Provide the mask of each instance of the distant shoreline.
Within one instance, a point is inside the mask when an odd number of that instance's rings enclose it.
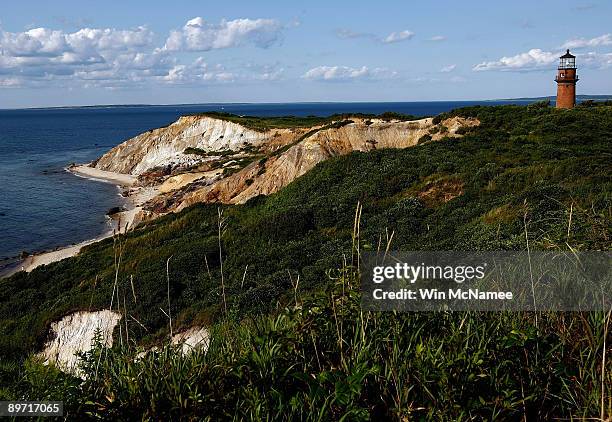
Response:
[[[508,98],[480,99],[427,100],[397,101],[308,101],[286,102],[212,102],[208,103],[146,104],[105,104],[83,105],[47,106],[21,107],[9,108],[0,108],[0,111],[11,111],[26,110],[30,111],[41,110],[64,110],[87,109],[137,108],[156,107],[183,107],[206,106],[220,106],[218,107],[241,105],[251,105],[255,106],[301,104],[306,105],[329,104],[398,104],[421,103],[451,103],[456,102],[461,103],[466,102],[479,103],[520,101],[521,102],[533,102],[545,100],[556,101],[556,96],[552,95],[550,96]],[[581,101],[588,100],[612,100],[612,94],[583,94],[577,95],[577,99]]]
[[[286,102],[222,102],[200,103],[157,104],[108,104],[86,105],[48,106],[5,108],[0,108],[0,110],[63,110],[86,109],[131,108],[162,107],[182,107],[205,106],[217,106],[221,107],[239,105],[263,106],[270,105],[289,105],[294,104],[299,105],[336,104],[399,104],[422,103],[455,103],[470,102],[477,103],[503,101],[535,101],[546,98],[556,98],[555,97],[545,97],[498,99],[479,99],[471,100],[459,99],[447,100],[393,101],[308,101]],[[608,98],[612,98],[612,95],[579,95],[578,98],[583,97],[593,98],[597,97]]]

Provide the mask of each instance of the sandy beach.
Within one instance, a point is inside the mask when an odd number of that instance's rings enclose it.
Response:
[[[117,232],[122,233],[132,228],[134,224],[138,224],[137,218],[141,210],[143,204],[157,195],[158,191],[155,187],[132,187],[137,180],[135,176],[99,170],[86,165],[69,166],[66,170],[77,176],[114,184],[122,188],[126,188],[128,193],[126,197],[126,210],[113,215],[109,230],[96,238],[87,240],[74,245],[59,248],[55,250],[43,252],[28,256],[12,270],[2,275],[7,277],[20,271],[30,272],[37,267],[55,262],[77,255],[83,247],[110,237]]]
[[[24,271],[29,272],[38,266],[45,265],[65,259],[76,255],[83,247],[112,236],[112,230],[94,239],[87,240],[83,242],[74,245],[61,248],[56,250],[33,255],[26,257],[19,267],[15,269],[13,273],[20,271]]]
[[[82,177],[89,178],[94,180],[103,181],[121,186],[132,186],[137,181],[137,177],[132,175],[105,171],[91,167],[87,164],[83,165],[77,165],[67,168],[67,170],[76,175]]]

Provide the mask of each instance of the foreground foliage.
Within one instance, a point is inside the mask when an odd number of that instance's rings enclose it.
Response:
[[[611,394],[612,372],[599,377],[606,330],[611,318],[600,312],[581,315],[539,314],[536,327],[534,314],[504,313],[421,313],[405,314],[364,312],[360,310],[356,276],[346,269],[335,274],[332,286],[303,301],[299,299],[277,315],[216,324],[208,353],[196,352],[186,357],[170,346],[137,358],[137,348],[117,347],[109,351],[98,348],[84,357],[83,370],[88,376],[83,382],[33,362],[18,386],[28,398],[65,400],[71,419],[92,417],[115,420],[158,419],[348,420],[417,419],[438,420],[509,419],[546,420],[570,416],[581,418],[610,413],[610,401],[600,401]]]

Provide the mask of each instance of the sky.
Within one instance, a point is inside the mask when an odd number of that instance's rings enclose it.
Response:
[[[278,1],[230,1],[84,0],[48,1],[31,0],[5,2],[0,10],[0,108],[8,108],[112,104],[163,104],[229,102],[301,102],[474,100],[554,95],[556,90],[554,79],[559,56],[568,48],[577,56],[579,78],[577,94],[612,94],[612,2],[607,0],[531,1],[375,1],[311,0],[304,2]]]

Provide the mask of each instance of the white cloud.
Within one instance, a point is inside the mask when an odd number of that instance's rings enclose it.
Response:
[[[510,57],[503,57],[496,61],[490,61],[479,63],[473,67],[473,71],[488,71],[492,70],[505,71],[527,71],[552,69],[557,62],[564,51],[552,52],[544,51],[540,49],[532,49],[525,53],[521,53]],[[582,54],[576,54],[577,65],[598,69],[607,68],[612,66],[612,53],[605,53],[590,52]]]
[[[376,38],[373,34],[361,32],[357,32],[350,29],[344,28],[340,28],[335,31],[336,36],[341,39],[345,39],[366,38]]]
[[[360,32],[345,28],[336,29],[335,34],[338,38],[345,40],[356,39],[367,39],[374,42],[384,42],[384,38],[382,38],[373,33],[365,32]]]
[[[584,54],[577,57],[579,61],[590,67],[595,68],[603,69],[612,67],[612,53],[605,53],[601,54],[594,52],[591,52]]]
[[[188,65],[182,64],[178,64],[169,69],[168,72],[159,78],[163,82],[169,84],[195,85],[202,84],[225,83],[239,81],[243,82],[254,81],[276,81],[281,79],[283,74],[284,70],[278,63],[271,65],[265,65],[249,63],[238,65],[229,69],[220,64],[208,64],[203,57],[198,57],[195,61]]]
[[[456,69],[456,64],[452,64],[447,66],[446,66],[440,69],[440,72],[445,73],[453,72],[452,71]]]
[[[353,68],[345,66],[318,66],[307,71],[303,76],[305,79],[316,80],[347,80],[361,78],[368,75],[368,68],[364,66],[360,68]]]
[[[403,30],[405,31],[393,32],[383,39],[381,41],[384,43],[395,43],[411,39],[415,35],[414,32],[407,30]]]
[[[249,44],[262,48],[267,48],[280,40],[282,31],[282,25],[274,19],[238,19],[229,21],[223,20],[218,24],[207,23],[199,16],[188,21],[181,30],[171,31],[163,49],[170,51],[206,51],[234,47]]]
[[[353,39],[368,39],[372,41],[387,44],[395,43],[408,40],[414,37],[415,33],[408,30],[393,32],[386,36],[382,36],[382,37],[372,33],[355,31],[345,28],[340,28],[335,30],[335,34],[338,38],[346,40]],[[442,39],[446,39],[443,36]]]
[[[307,71],[302,77],[309,80],[328,81],[339,81],[388,79],[397,77],[397,72],[384,68],[378,68],[370,69],[365,66],[359,68],[355,68],[344,66],[318,66]]]
[[[428,39],[428,41],[437,42],[446,41],[447,38],[444,36],[440,35],[436,35]]]
[[[261,73],[253,75],[252,78],[257,80],[266,81],[276,81],[282,79],[284,70],[283,68],[280,69]]]
[[[231,71],[221,66],[207,63],[200,57],[189,63],[181,63],[176,53],[168,48],[157,48],[154,44],[154,33],[142,25],[134,29],[124,30],[109,28],[85,28],[69,32],[44,28],[36,28],[18,32],[0,31],[0,88],[26,86],[67,86],[119,88],[155,83],[175,84],[224,83],[239,80],[251,80],[272,81],[281,79],[284,70],[277,65],[270,66],[262,65],[250,68],[235,66]],[[239,19],[234,21],[224,21],[215,27],[205,24],[199,17],[187,23],[188,30],[170,36],[166,44],[177,43],[176,48],[191,50],[195,49],[222,48],[239,45],[249,42],[264,47],[277,40],[280,33],[271,31],[279,25],[268,20]]]
[[[512,71],[518,71],[533,70],[547,68],[558,60],[559,55],[557,53],[547,52],[540,49],[532,49],[527,52],[518,54],[514,56],[504,57],[495,61],[488,61],[477,64],[473,68],[474,71],[487,71],[491,70]]]
[[[0,76],[0,87],[5,87],[3,88],[12,87],[18,87],[22,85],[22,81],[18,78],[13,77],[7,78],[1,78]]]
[[[171,66],[172,59],[166,55],[155,51],[151,52],[154,34],[147,28],[143,26],[128,30],[83,28],[75,32],[67,32],[45,28],[35,28],[22,32],[0,31],[0,74],[12,75],[12,80],[17,79],[23,85],[55,79],[66,79],[101,82],[109,79],[114,84],[121,80],[135,80],[164,68]]]
[[[153,33],[147,28],[142,26],[133,30],[99,29],[84,28],[74,33],[66,33],[62,31],[43,28],[35,28],[24,32],[14,33],[2,31],[0,35],[0,47],[3,55],[13,57],[59,57],[67,53],[85,59],[98,55],[102,52],[138,50],[151,44],[153,39]]]
[[[187,80],[186,71],[187,66],[183,65],[176,65],[167,72],[169,73],[161,78],[168,83],[173,83],[184,82]]]
[[[249,79],[263,81],[276,81],[282,79],[285,71],[284,67],[281,66],[280,63],[268,64],[261,65],[261,64],[248,63],[242,66],[245,72],[242,76],[245,79]]]
[[[612,45],[612,34],[608,33],[591,39],[579,38],[569,40],[561,46],[561,48],[568,49],[591,47],[605,46]]]
[[[508,57],[502,57],[500,60],[483,62],[474,66],[472,70],[479,71],[497,70],[506,71],[524,71],[545,69],[549,69],[557,62],[562,51],[556,52],[544,51],[540,49],[532,49],[527,52]],[[591,39],[579,38],[569,40],[561,47],[562,49],[592,47],[612,45],[612,34],[605,34]],[[595,68],[606,68],[611,66],[610,60],[611,53],[603,54],[592,52],[582,54],[577,54],[577,63]]]
[[[228,71],[221,65],[209,65],[202,57],[198,57],[194,62],[189,65],[178,64],[171,68],[166,75],[160,78],[165,82],[172,84],[191,84],[217,82],[232,82],[236,77],[234,74]]]

